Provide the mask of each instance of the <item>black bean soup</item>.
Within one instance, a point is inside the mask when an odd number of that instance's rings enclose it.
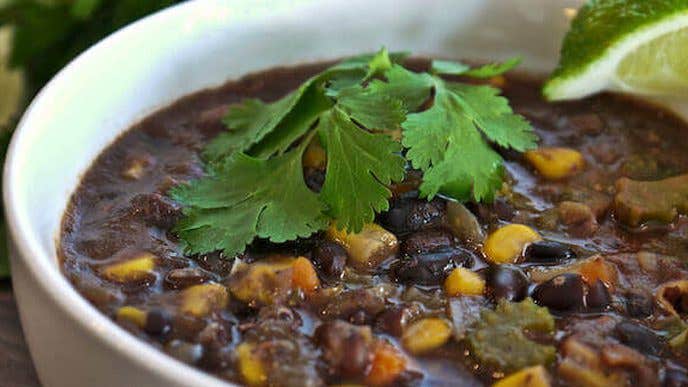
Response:
[[[173,357],[229,381],[251,385],[315,386],[340,384],[414,386],[489,385],[512,373],[555,386],[687,386],[688,378],[688,216],[688,156],[686,124],[665,111],[620,96],[607,94],[573,102],[550,104],[540,97],[541,80],[522,75],[493,78],[516,111],[528,118],[541,139],[539,149],[523,154],[501,150],[508,171],[504,185],[493,204],[459,204],[440,197],[429,202],[417,197],[418,173],[410,170],[404,183],[394,185],[390,208],[356,236],[326,230],[301,241],[278,244],[257,241],[237,258],[215,253],[197,256],[185,256],[172,229],[181,216],[181,207],[166,195],[171,187],[204,175],[199,154],[205,144],[224,129],[221,119],[229,104],[251,97],[271,101],[283,96],[325,66],[308,65],[264,71],[184,98],[133,126],[97,158],[73,196],[64,219],[59,250],[64,274],[92,304],[131,333]],[[305,165],[304,176],[311,189],[319,190],[324,172],[316,166]],[[502,386],[543,385],[509,379]],[[416,60],[410,67],[428,66],[425,60]]]

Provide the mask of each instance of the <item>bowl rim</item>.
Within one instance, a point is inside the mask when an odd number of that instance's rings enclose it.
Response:
[[[79,328],[107,347],[132,360],[150,372],[168,380],[180,381],[185,384],[216,387],[236,385],[176,359],[130,333],[115,323],[83,297],[62,273],[59,264],[55,266],[53,261],[60,260],[56,252],[46,252],[41,246],[31,220],[26,215],[17,210],[16,203],[18,195],[15,188],[21,173],[21,165],[17,161],[20,153],[25,147],[32,131],[31,120],[37,107],[43,103],[47,90],[57,87],[67,73],[77,71],[87,59],[106,50],[115,42],[137,32],[153,22],[165,19],[176,19],[188,12],[193,12],[193,8],[213,4],[196,1],[191,1],[174,5],[151,14],[119,29],[81,53],[54,76],[37,94],[24,112],[14,132],[8,148],[3,173],[3,197],[8,234],[12,244],[16,250],[14,256],[24,264],[36,286],[43,288],[45,294],[53,304],[66,313]]]

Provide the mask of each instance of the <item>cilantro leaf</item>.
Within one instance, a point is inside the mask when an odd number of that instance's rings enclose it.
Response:
[[[340,108],[335,107],[321,116],[318,129],[327,151],[328,161],[325,182],[321,191],[321,198],[329,207],[329,213],[337,222],[338,226],[354,232],[360,231],[364,224],[372,221],[376,212],[386,210],[391,192],[387,187],[392,181],[400,181],[404,176],[404,159],[397,153],[401,151],[401,145],[386,135],[370,133],[356,126]]]
[[[377,75],[382,74],[397,63],[404,60],[408,54],[403,52],[389,53],[384,47],[375,54],[367,54],[354,57],[345,60],[331,67],[327,72],[329,76],[326,94],[331,97],[337,97],[339,92],[343,89],[359,85]]]
[[[328,109],[333,105],[332,101],[326,97],[321,85],[316,79],[313,84],[304,92],[299,101],[290,114],[286,115],[279,126],[265,136],[262,141],[258,142],[251,148],[249,153],[258,157],[264,158],[276,153],[280,154],[287,150],[294,142],[304,135],[314,126],[319,114]]]
[[[249,147],[255,141],[277,125],[286,112],[292,105],[297,93],[293,92],[274,103],[267,104],[257,99],[246,99],[240,104],[231,106],[222,121],[230,130],[222,133],[206,146],[204,156],[210,160],[219,160],[222,156],[229,155],[237,151],[242,151]]]
[[[415,73],[410,71],[399,65],[394,64],[389,70],[385,72],[386,81],[378,80],[371,81],[368,88],[376,93],[388,95],[391,98],[401,100],[408,111],[415,111],[421,107],[431,96],[431,91],[434,85],[433,77],[429,74],[425,73]]]
[[[186,251],[190,253],[203,253],[222,249],[228,257],[240,252],[256,237],[266,238],[273,242],[281,242],[307,236],[326,226],[327,222],[322,215],[325,208],[314,192],[310,191],[304,183],[301,160],[304,148],[301,146],[289,152],[266,160],[258,159],[238,152],[214,167],[209,176],[175,188],[171,193],[173,198],[186,206],[184,219],[177,224],[176,231],[184,242]]]
[[[319,114],[333,105],[325,96],[336,96],[336,90],[353,86],[359,84],[368,77],[389,69],[392,65],[392,58],[384,48],[375,54],[355,57],[332,66],[320,74],[310,78],[295,91],[272,103],[265,103],[256,99],[250,99],[230,107],[223,121],[230,130],[219,135],[206,147],[204,154],[207,160],[216,161],[233,153],[246,151],[253,155],[264,157],[283,152],[295,141],[306,133],[315,122]],[[336,88],[330,87],[329,93],[325,94],[324,83],[333,83]],[[393,58],[403,58],[402,54],[396,53]],[[393,108],[392,103],[388,101],[387,105]]]
[[[447,193],[459,200],[490,200],[501,184],[502,171],[502,159],[483,138],[482,134],[503,146],[509,146],[519,150],[529,149],[535,145],[535,138],[525,120],[514,114],[502,98],[491,87],[449,83],[439,78],[434,78],[435,97],[432,106],[427,110],[409,115],[402,125],[404,137],[402,142],[408,149],[407,158],[412,161],[413,166],[424,171],[424,177],[420,189],[422,195],[431,198],[439,192]]]
[[[325,92],[326,95],[332,98],[337,98],[340,92],[345,89],[357,86],[360,86],[362,81],[365,76],[365,72],[361,71],[347,71],[339,74],[328,81]]]
[[[399,128],[401,123],[406,119],[406,112],[400,100],[391,98],[385,94],[381,93],[376,93],[374,89],[364,88],[359,85],[343,89],[339,93],[337,102],[340,107],[345,111],[357,122],[369,129],[392,130]]]
[[[314,106],[313,102],[315,92],[313,88],[315,79],[311,78],[295,91],[272,103],[265,103],[257,99],[248,99],[239,104],[231,105],[222,122],[231,129],[219,135],[206,147],[204,155],[208,160],[216,161],[235,152],[242,152],[247,150],[253,145],[261,141],[264,137],[272,132],[280,125],[280,131],[298,132],[301,136],[316,117],[309,114]]]
[[[455,75],[459,75],[463,74],[472,68],[468,65],[460,62],[444,60],[433,60],[431,64],[431,72],[435,74]]]
[[[505,148],[511,148],[521,152],[535,147],[537,138],[528,122],[523,116],[513,113],[507,99],[499,95],[499,89],[484,85],[474,85],[455,83],[447,83],[449,89],[461,98],[466,112],[490,140]]]
[[[521,62],[521,58],[515,57],[502,62],[496,62],[473,68],[466,64],[459,62],[443,60],[434,60],[431,65],[431,71],[433,74],[452,75],[462,75],[477,78],[489,78],[500,75],[514,68]]]
[[[518,66],[521,62],[521,57],[515,57],[507,60],[503,62],[497,62],[488,64],[466,71],[463,75],[475,78],[489,78],[500,75]]]
[[[365,80],[369,80],[374,76],[383,73],[389,69],[390,69],[392,65],[392,61],[386,48],[383,48],[376,53],[368,62],[368,70],[364,79]]]
[[[395,63],[399,63],[409,56],[409,52],[394,52],[390,53],[384,48],[375,53],[370,53],[353,56],[342,61],[330,68],[330,70],[337,71],[341,70],[362,69],[367,72],[372,68],[379,68],[379,62],[386,62],[383,58],[384,54],[388,57],[390,62]]]

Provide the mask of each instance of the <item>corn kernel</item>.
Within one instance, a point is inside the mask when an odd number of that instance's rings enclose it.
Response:
[[[319,169],[324,169],[326,165],[327,159],[326,153],[320,143],[316,137],[307,147],[304,153],[302,161],[302,166]]]
[[[327,232],[328,237],[340,244],[347,250],[350,264],[354,267],[361,270],[368,270],[374,268],[391,255],[395,253],[398,247],[398,241],[396,236],[375,223],[365,224],[360,233],[348,233],[344,230],[337,229],[336,225],[331,225]]]
[[[484,244],[483,249],[486,256],[491,262],[499,264],[516,262],[527,245],[541,239],[540,235],[535,231],[529,227],[521,224],[509,224],[498,229],[488,236]]]
[[[125,261],[112,264],[107,266],[102,270],[102,274],[109,280],[117,282],[132,282],[144,279],[151,274],[155,265],[155,261],[156,257],[152,254],[146,252],[135,258]]]
[[[451,335],[451,326],[446,320],[439,318],[425,318],[414,323],[406,329],[402,337],[402,344],[408,351],[414,354],[420,354],[440,347],[448,341]]]
[[[447,277],[444,283],[444,289],[446,294],[451,297],[462,295],[481,295],[484,293],[485,285],[485,280],[476,273],[465,268],[455,268]]]
[[[185,289],[182,293],[180,311],[198,317],[202,317],[214,310],[224,308],[228,302],[228,293],[225,287],[219,284],[213,283],[195,285]]]
[[[316,272],[310,260],[309,260],[304,257],[299,257],[292,263],[292,287],[301,289],[306,292],[310,292],[316,289],[320,284],[320,282]]]
[[[493,387],[550,387],[549,377],[547,372],[543,366],[539,365],[536,366],[525,368],[512,374],[493,384]]]
[[[366,384],[370,386],[379,386],[390,385],[402,372],[406,370],[406,359],[397,349],[386,343],[380,343],[375,350],[371,366],[365,380]]]
[[[118,309],[116,316],[117,319],[120,320],[128,321],[132,323],[141,328],[145,327],[147,317],[146,312],[138,308],[131,306],[125,306]]]
[[[575,150],[569,148],[555,147],[544,147],[536,150],[526,151],[525,156],[526,160],[544,177],[551,180],[556,180],[566,178],[574,175],[581,171],[585,166],[585,161],[581,153]]]
[[[276,297],[287,294],[290,289],[294,288],[294,269],[295,258],[290,258],[278,257],[280,258],[269,259],[246,265],[233,273],[229,286],[233,296],[239,300],[251,304],[259,304],[268,305],[274,302]]]
[[[238,359],[238,367],[245,383],[251,386],[261,386],[267,384],[267,376],[263,366],[254,352],[255,347],[251,344],[247,343],[242,343],[236,347],[236,351]]]

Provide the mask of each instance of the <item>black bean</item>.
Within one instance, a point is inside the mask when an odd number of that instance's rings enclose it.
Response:
[[[658,336],[651,330],[640,324],[630,321],[622,321],[616,325],[614,332],[617,338],[624,344],[646,355],[659,356],[663,352],[664,346],[659,336]]]
[[[553,241],[541,241],[530,244],[526,249],[524,255],[527,262],[546,263],[557,263],[569,259],[576,258],[575,252],[567,245]]]
[[[320,192],[324,183],[325,179],[325,171],[321,169],[317,168],[308,167],[304,169],[304,179],[307,186],[312,190],[316,192]]]
[[[585,284],[581,276],[577,274],[566,273],[557,276],[537,286],[532,294],[536,302],[551,309],[562,311],[567,311],[582,310],[585,305],[585,292],[586,294]]]
[[[469,267],[473,265],[473,254],[466,250],[459,248],[451,248],[440,251],[426,254],[420,254],[404,257],[399,260],[392,265],[391,270],[394,278],[401,283],[419,285],[439,285],[453,269],[460,266]]]
[[[180,268],[171,270],[165,275],[164,281],[166,286],[170,289],[181,289],[206,282],[210,279],[210,275],[202,269],[196,268]]]
[[[429,202],[425,200],[421,199],[413,202],[413,203],[407,216],[407,227],[411,230],[418,230],[428,226],[440,224],[445,213],[446,209],[445,203],[438,199]]]
[[[684,370],[674,369],[667,369],[664,378],[663,387],[688,387],[688,374]]]
[[[396,234],[404,233],[408,231],[406,227],[406,220],[408,213],[410,205],[406,202],[407,203],[397,204],[392,206],[389,211],[386,212],[381,215],[380,223],[387,229]]]
[[[147,312],[144,330],[151,335],[161,335],[167,333],[170,329],[170,318],[169,314],[165,311],[161,309],[153,309]]]
[[[449,231],[442,229],[430,229],[428,230],[422,230],[409,235],[402,243],[401,251],[403,254],[410,255],[434,252],[452,245],[453,241],[453,236]]]
[[[328,241],[320,241],[313,250],[312,259],[314,265],[320,274],[327,279],[340,279],[344,271],[347,258],[346,250],[340,245],[334,242]]]
[[[648,294],[637,293],[633,292],[630,292],[625,295],[625,302],[626,310],[627,314],[631,317],[642,318],[649,316],[653,313],[654,309],[654,300],[652,296]]]
[[[504,299],[510,301],[521,301],[527,296],[529,283],[528,278],[522,270],[513,265],[504,264],[489,268],[486,272],[486,282],[488,295],[495,300]]]
[[[420,313],[420,307],[416,304],[405,306],[398,306],[387,309],[376,318],[376,326],[378,329],[397,337],[400,337],[404,329],[408,322]]]
[[[593,285],[589,286],[588,293],[586,297],[586,303],[588,308],[593,309],[603,309],[607,307],[611,302],[611,297],[608,290],[606,285],[600,280],[597,280]]]
[[[383,226],[390,231],[396,234],[404,234],[426,228],[436,227],[441,224],[446,211],[444,200],[436,199],[429,202],[423,199],[411,198],[404,197],[393,200],[388,211],[380,215],[380,221]]]
[[[216,251],[211,253],[199,255],[195,258],[196,262],[204,269],[211,272],[215,273],[225,278],[230,273],[233,266],[234,261],[233,257],[226,257],[223,252]]]

